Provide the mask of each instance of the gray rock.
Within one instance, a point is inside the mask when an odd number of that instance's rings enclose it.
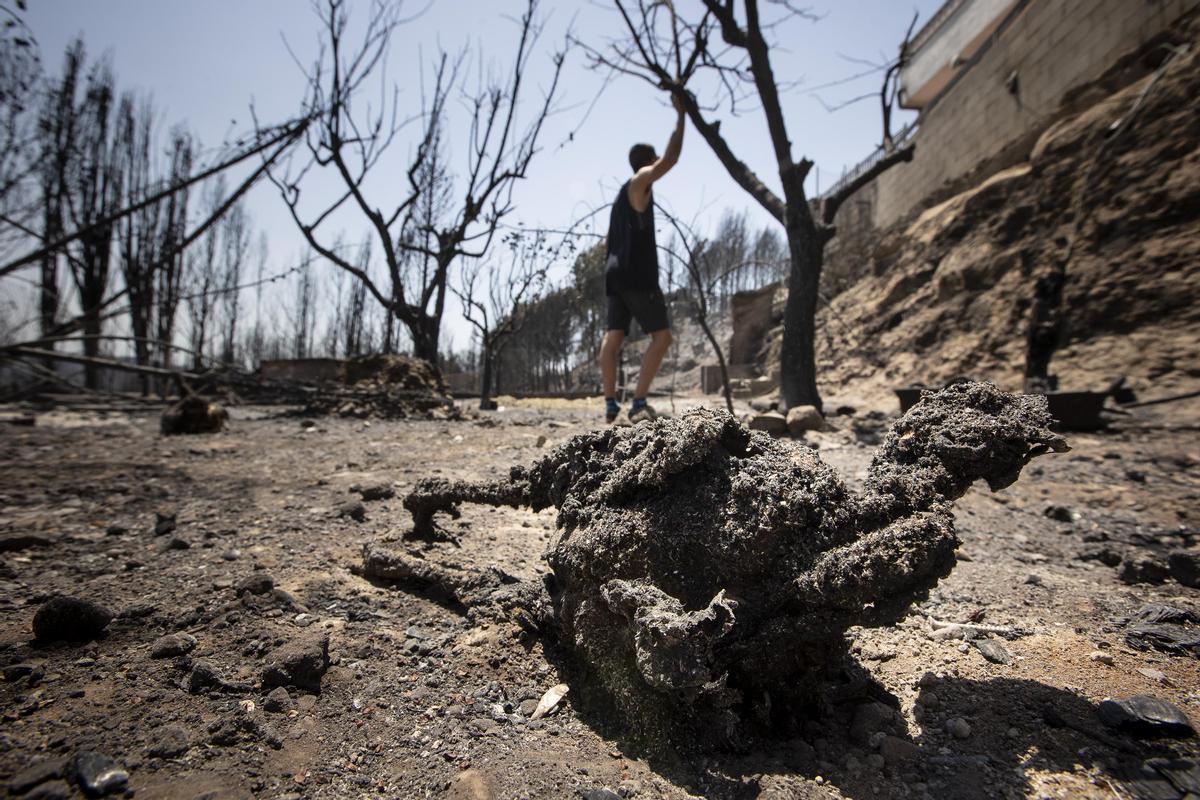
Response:
[[[274,587],[274,580],[270,575],[264,572],[256,572],[236,582],[233,587],[237,596],[241,596],[245,594],[262,595],[266,594],[272,591]]]
[[[1061,505],[1048,505],[1043,512],[1044,516],[1053,520],[1066,523],[1074,522],[1075,516],[1071,509]]]
[[[1131,554],[1125,558],[1117,575],[1122,582],[1130,584],[1162,584],[1170,574],[1169,566],[1159,558],[1145,554]]]
[[[72,641],[83,641],[97,638],[112,620],[113,614],[109,609],[95,602],[78,598],[59,595],[51,598],[41,605],[35,614],[33,621],[33,631],[36,638],[43,641],[67,640]]]
[[[895,711],[887,705],[877,702],[857,705],[849,732],[851,740],[861,746],[865,746],[873,734],[881,730],[890,730],[894,723],[896,716]]]
[[[1168,559],[1168,564],[1171,575],[1182,585],[1192,588],[1200,588],[1200,550],[1177,550],[1170,553]]]
[[[518,713],[525,717],[529,717],[536,709],[538,705],[538,699],[527,699],[520,702],[518,709]]]
[[[347,517],[357,522],[363,522],[366,517],[366,510],[364,504],[360,501],[349,501],[338,505],[336,512],[338,517]]]
[[[270,691],[265,698],[263,704],[264,710],[277,713],[285,713],[293,707],[292,698],[284,687],[278,686]]]
[[[173,633],[159,637],[153,644],[150,651],[150,657],[155,659],[164,658],[169,658],[187,654],[196,647],[197,641],[195,637],[184,632]]]
[[[917,758],[920,753],[918,746],[911,741],[896,736],[888,735],[883,739],[879,749],[879,753],[888,765],[894,766]]]
[[[823,429],[825,425],[824,419],[815,406],[807,405],[802,405],[788,409],[786,417],[786,425],[789,433],[796,435],[808,431],[818,431]]]
[[[945,725],[946,730],[956,739],[965,739],[971,736],[972,729],[969,723],[961,717],[954,717],[947,721]]]
[[[1011,654],[1001,642],[993,639],[976,639],[970,642],[977,649],[986,660],[992,663],[1007,665],[1011,664],[1013,659]]]
[[[262,671],[263,687],[290,686],[319,693],[321,680],[329,666],[329,636],[324,634],[314,634],[300,637],[285,645],[274,653]]]
[[[154,528],[154,535],[161,536],[173,532],[177,526],[177,516],[175,512],[170,513],[156,512],[156,520]]]
[[[184,754],[191,748],[191,737],[187,729],[179,725],[167,725],[154,732],[153,736],[154,742],[147,749],[147,753],[150,757],[159,758],[174,758]]]
[[[1192,723],[1183,711],[1171,703],[1149,695],[1135,695],[1128,698],[1102,701],[1097,708],[1098,717],[1106,725],[1142,737],[1189,737],[1196,733]]]
[[[380,483],[363,486],[356,485],[351,487],[351,491],[360,495],[361,499],[365,502],[370,502],[393,498],[395,495],[395,489],[390,483]]]
[[[7,533],[0,535],[0,552],[14,552],[22,550],[47,547],[53,544],[53,540],[48,537],[34,533]]]
[[[76,755],[73,766],[76,781],[85,794],[91,797],[101,797],[125,790],[128,784],[129,774],[121,765],[106,755],[92,751],[81,751]]]
[[[607,788],[594,788],[592,789],[580,789],[580,794],[584,800],[622,800],[621,795]]]
[[[197,659],[192,664],[192,668],[188,676],[187,685],[188,691],[194,694],[198,694],[214,689],[221,690],[227,688],[227,682],[222,678],[213,664],[207,660]]]
[[[773,436],[782,436],[787,430],[787,421],[785,416],[776,411],[768,411],[756,414],[749,420],[747,427],[751,430],[764,431]]]

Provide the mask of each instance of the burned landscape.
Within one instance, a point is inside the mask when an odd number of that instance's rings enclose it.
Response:
[[[569,26],[551,0],[513,0],[510,8],[317,0],[304,16],[271,1],[82,16],[83,35],[31,4],[0,0],[0,795],[30,799],[73,798],[1200,798],[1200,6],[1194,0],[918,0],[914,11],[867,0],[850,21],[845,7],[803,8],[790,2],[613,2],[588,5]],[[154,56],[159,32],[185,27],[177,47],[212,47],[212,20],[230,47],[209,80],[224,91],[220,106],[218,127],[193,64],[182,72]],[[118,87],[122,61],[87,50],[84,35],[150,60],[128,85],[191,86],[197,127],[170,119],[146,89]],[[622,138],[675,112],[663,152]],[[263,91],[245,130],[221,105]],[[810,52],[818,39],[836,49],[837,67]],[[813,122],[807,103],[854,122]],[[654,286],[632,280],[631,263],[651,268]]]
[[[1103,434],[1069,434],[1070,452],[1039,457],[1012,486],[992,494],[978,484],[955,506],[956,566],[894,626],[849,628],[844,653],[828,652],[830,674],[798,688],[818,697],[817,709],[780,734],[760,733],[739,744],[673,756],[644,748],[649,730],[626,727],[589,685],[559,638],[513,611],[478,609],[418,576],[394,581],[364,573],[364,551],[397,550],[450,575],[493,571],[509,580],[539,583],[549,571],[543,556],[558,538],[554,512],[462,505],[462,518],[438,522],[458,543],[414,541],[403,497],[431,474],[478,480],[501,478],[593,427],[591,408],[539,408],[531,402],[482,420],[389,422],[326,418],[311,427],[266,408],[235,410],[228,430],[208,437],[160,438],[156,416],[136,412],[56,411],[38,414],[36,426],[4,425],[4,766],[14,776],[36,762],[51,782],[67,775],[78,752],[99,752],[118,761],[141,796],[338,796],[563,797],[604,788],[635,797],[950,796],[1143,796],[1188,784],[1187,766],[1168,774],[1142,769],[1152,759],[1195,758],[1195,739],[1144,739],[1104,725],[1096,710],[1102,700],[1146,694],[1193,710],[1200,678],[1195,625],[1168,626],[1166,640],[1133,634],[1127,621],[1155,604],[1195,615],[1195,568],[1169,556],[1196,545],[1192,513],[1200,479],[1193,423],[1149,410]],[[831,419],[832,429],[799,442],[774,445],[820,458],[851,487],[863,487],[873,449],[853,434],[866,411]],[[31,628],[36,609],[57,594],[100,604],[114,615],[96,639],[35,642]],[[533,718],[540,699],[561,682],[571,688],[550,713]]]

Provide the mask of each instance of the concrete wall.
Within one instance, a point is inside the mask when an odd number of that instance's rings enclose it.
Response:
[[[1025,158],[1036,134],[1058,117],[1062,100],[1074,88],[1098,78],[1121,57],[1169,28],[1173,21],[1200,5],[1200,0],[1030,0],[979,54],[978,59],[922,115],[913,162],[894,167],[878,179],[873,221],[878,228],[890,225],[992,158],[996,170]],[[1008,87],[1015,73],[1018,89],[1014,95]]]

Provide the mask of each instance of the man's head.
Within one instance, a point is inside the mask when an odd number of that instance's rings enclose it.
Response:
[[[649,144],[639,143],[632,146],[629,152],[629,161],[634,173],[639,170],[654,163],[658,157],[653,146]]]

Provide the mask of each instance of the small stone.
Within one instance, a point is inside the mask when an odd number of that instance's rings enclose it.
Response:
[[[276,651],[263,669],[262,682],[264,687],[291,686],[319,693],[321,680],[329,666],[329,635],[319,634],[299,637]]]
[[[1099,547],[1085,550],[1080,553],[1077,558],[1082,561],[1098,561],[1108,567],[1116,567],[1122,562],[1122,555],[1118,552],[1110,547]]]
[[[352,519],[357,522],[361,522],[365,521],[366,515],[366,510],[364,504],[360,501],[349,501],[339,505],[336,510],[339,517]]]
[[[192,668],[189,674],[187,684],[188,691],[194,694],[202,693],[212,689],[224,689],[227,682],[221,677],[212,663],[202,659],[198,659],[192,662]]]
[[[236,594],[239,597],[245,594],[262,595],[266,594],[272,591],[274,587],[274,580],[270,575],[264,572],[256,572],[236,582],[233,587]]]
[[[584,800],[622,800],[621,795],[607,788],[594,788],[585,790],[581,788],[580,793]]]
[[[544,435],[539,435],[535,443],[535,447],[540,448],[544,447],[547,442],[547,437],[543,434]]]
[[[34,533],[7,533],[0,535],[0,552],[14,552],[28,549],[43,548],[53,544],[53,540],[49,537]]]
[[[970,724],[965,720],[960,717],[954,717],[947,721],[945,725],[946,730],[955,738],[961,740],[970,737],[972,730]]]
[[[120,524],[111,524],[106,529],[106,535],[111,536],[119,536],[127,534],[130,530],[127,526]]]
[[[98,637],[113,618],[113,613],[102,605],[83,599],[59,595],[51,598],[42,604],[35,614],[32,627],[36,639],[43,641],[65,640],[70,641],[85,641]]]
[[[1026,585],[1039,586],[1043,585],[1043,578],[1039,575],[1035,573],[1031,573],[1026,578],[1024,582]]]
[[[1161,685],[1166,686],[1172,685],[1169,679],[1165,673],[1159,670],[1151,668],[1138,668],[1137,671],[1145,677],[1155,681]]]
[[[918,746],[909,740],[888,734],[883,740],[879,749],[879,753],[888,765],[897,765],[916,758],[921,754]]]
[[[154,528],[154,535],[161,536],[173,532],[177,526],[177,516],[175,512],[170,513],[156,512],[156,520]]]
[[[277,713],[285,713],[291,710],[293,703],[290,695],[284,687],[278,686],[270,691],[265,698],[263,704],[264,711]]]
[[[154,758],[173,758],[185,754],[191,747],[191,738],[187,729],[179,725],[166,725],[153,733],[153,743],[147,749],[147,755]]]
[[[1114,659],[1112,655],[1101,651],[1094,651],[1089,654],[1089,659],[1094,662],[1110,666],[1114,665]]]
[[[867,756],[866,761],[870,767],[876,770],[882,769],[885,764],[885,758],[878,753],[872,753]]]
[[[932,691],[926,691],[921,693],[918,699],[920,704],[927,709],[932,710],[938,708],[940,704],[940,699],[936,693]]]
[[[529,717],[536,709],[539,702],[535,699],[528,699],[521,701],[518,707],[518,713],[525,717]]]
[[[128,784],[129,776],[127,771],[113,759],[103,754],[91,751],[81,751],[75,758],[73,769],[78,784],[89,797],[101,797],[118,792],[123,792]]]
[[[1171,573],[1167,564],[1160,559],[1146,554],[1135,554],[1126,557],[1122,563],[1117,577],[1123,582],[1129,584],[1151,584],[1155,585],[1163,583]]]
[[[1075,521],[1075,514],[1067,507],[1060,505],[1049,505],[1044,509],[1043,514],[1048,518],[1060,522],[1069,523]]]
[[[872,734],[881,730],[888,730],[892,727],[896,717],[896,713],[891,707],[879,702],[859,704],[856,708],[849,731],[850,739],[857,744],[864,746],[868,743]]]
[[[1106,700],[1100,703],[1097,709],[1098,716],[1105,725],[1143,737],[1189,737],[1195,734],[1194,727],[1183,711],[1173,704],[1149,695],[1135,695],[1128,698],[1116,700]]]
[[[1177,550],[1170,553],[1168,559],[1170,573],[1179,583],[1190,588],[1200,588],[1200,550]]]
[[[500,723],[491,718],[485,717],[480,717],[472,719],[470,723],[472,727],[485,734],[494,731],[499,727]]]
[[[351,491],[360,495],[363,502],[370,502],[393,498],[395,495],[395,489],[390,483],[380,483],[364,486],[355,486],[351,487]]]
[[[749,430],[763,431],[768,433],[773,436],[782,436],[787,430],[787,422],[785,416],[775,411],[767,411],[755,415],[749,420],[748,424]]]
[[[987,661],[998,664],[1007,665],[1011,664],[1013,659],[1011,654],[1003,644],[996,640],[992,639],[975,639],[970,642],[981,654]]]
[[[165,541],[160,549],[165,552],[167,551],[184,550],[189,549],[191,546],[189,542],[181,537],[177,536],[172,536]]]
[[[818,431],[824,429],[825,423],[820,411],[814,406],[810,405],[802,405],[788,409],[786,417],[786,424],[789,434],[798,435],[807,431]]]
[[[197,641],[195,637],[184,632],[172,633],[160,637],[151,645],[150,657],[155,659],[162,658],[170,658],[186,654],[196,647]]]

